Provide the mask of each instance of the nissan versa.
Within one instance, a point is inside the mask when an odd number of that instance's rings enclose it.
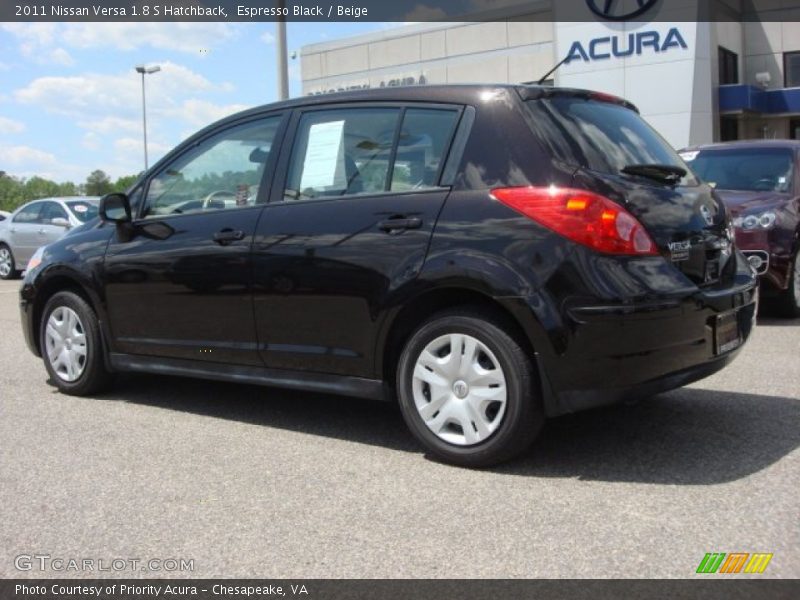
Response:
[[[390,88],[302,98],[250,110],[217,122],[184,142],[152,168],[126,193],[103,197],[98,218],[35,253],[29,264],[21,292],[22,322],[31,351],[42,356],[51,379],[65,393],[85,395],[100,391],[116,372],[137,371],[260,384],[379,399],[397,399],[410,430],[433,455],[458,465],[485,466],[513,457],[531,445],[545,418],[679,387],[720,370],[733,359],[752,330],[757,300],[756,276],[745,257],[733,247],[731,219],[710,187],[696,180],[679,157],[625,100],[585,91],[542,87],[473,85]]]

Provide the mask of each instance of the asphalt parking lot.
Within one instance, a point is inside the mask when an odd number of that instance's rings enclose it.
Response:
[[[691,577],[706,552],[769,552],[775,554],[763,577],[800,577],[800,320],[762,319],[751,341],[732,367],[700,383],[641,402],[552,420],[528,457],[489,471],[464,470],[432,462],[419,450],[394,407],[358,400],[153,376],[125,376],[112,392],[94,399],[62,396],[48,382],[43,365],[24,348],[17,308],[18,281],[0,283],[0,577],[98,575],[16,570],[15,556],[37,554],[80,559],[194,559],[194,572],[172,575],[203,577],[637,577]],[[151,576],[155,574],[123,571],[120,576]]]

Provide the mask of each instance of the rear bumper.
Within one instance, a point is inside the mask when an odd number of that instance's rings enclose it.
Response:
[[[657,303],[589,304],[574,305],[563,309],[560,336],[563,351],[558,353],[536,350],[546,413],[553,416],[648,396],[679,387],[708,376],[727,366],[737,355],[752,332],[758,303],[758,286],[751,275],[742,285],[723,290],[701,291],[680,299],[666,300]],[[716,348],[715,330],[719,315],[734,314],[741,337],[741,344],[729,350]]]

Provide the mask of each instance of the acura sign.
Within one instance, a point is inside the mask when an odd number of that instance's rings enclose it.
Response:
[[[569,64],[575,60],[588,62],[607,59],[642,55],[646,52],[659,53],[664,53],[674,49],[688,49],[687,44],[679,30],[673,27],[663,36],[657,31],[646,31],[621,35],[605,36],[592,39],[587,44],[577,41],[572,44],[566,58],[565,63]]]
[[[635,3],[631,0],[627,3],[623,3],[623,0],[586,0],[588,6],[591,11],[598,16],[606,20],[621,21],[633,19],[643,14],[655,5],[658,0],[635,0]],[[633,8],[628,8],[629,4]]]

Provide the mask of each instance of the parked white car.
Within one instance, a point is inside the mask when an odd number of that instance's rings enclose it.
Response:
[[[19,208],[0,222],[0,279],[14,279],[25,268],[29,260],[38,248],[57,240],[72,228],[88,221],[97,216],[99,197],[64,197],[62,198],[46,198],[33,201]]]

